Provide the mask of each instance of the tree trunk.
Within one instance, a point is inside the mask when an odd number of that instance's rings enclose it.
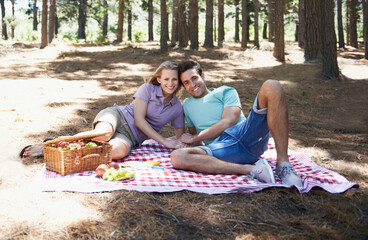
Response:
[[[325,28],[321,31],[322,39],[322,79],[338,79],[339,73],[337,59],[336,38],[334,20],[334,8],[335,0],[322,0],[321,3],[321,24]]]
[[[342,18],[342,0],[337,0],[337,16],[338,30],[339,44],[339,48],[345,48],[344,37],[343,27]]]
[[[242,36],[241,47],[245,49],[247,48],[248,35],[247,12],[247,2],[246,0],[242,0],[241,4],[242,10],[241,8],[242,18]]]
[[[213,0],[206,0],[206,13],[205,32],[205,36],[204,47],[208,47],[209,48],[214,47],[213,40]]]
[[[185,0],[179,0],[178,15],[178,33],[179,47],[184,48],[188,46],[188,42],[189,40],[187,23],[186,10]]]
[[[263,29],[262,36],[263,39],[268,39],[267,32],[267,27],[268,25],[266,21],[265,21],[263,25]]]
[[[350,12],[351,4],[351,0],[346,0],[346,36],[347,34],[346,39],[346,41],[347,45],[351,45],[351,36],[350,32],[351,34],[350,19]]]
[[[367,59],[368,61],[368,0],[363,0],[363,20],[364,18],[363,25],[363,35],[364,41],[365,55],[365,59]]]
[[[234,40],[235,42],[239,42],[239,14],[239,0],[235,0],[235,35]]]
[[[224,38],[225,34],[224,29],[224,0],[218,0],[218,47],[223,47]]]
[[[168,46],[167,42],[168,36],[167,37],[168,31],[167,32],[168,26],[168,19],[166,1],[164,0],[160,0],[161,18],[161,25],[160,44],[160,48],[161,52],[167,52],[168,50]]]
[[[1,9],[2,21],[2,35],[5,40],[8,40],[7,27],[6,23],[5,22],[5,13],[6,15],[4,0],[0,0]]]
[[[198,38],[198,0],[190,0],[189,3],[189,9],[190,7],[189,16],[189,26],[190,31],[189,32],[190,44],[190,48],[193,50],[198,49],[199,45]]]
[[[34,0],[33,3],[33,31],[37,31],[38,24],[37,11],[38,13],[37,8],[37,0]]]
[[[259,41],[259,20],[258,16],[259,10],[259,0],[254,0],[254,32],[255,36],[254,37],[254,45],[258,50],[260,46]]]
[[[304,48],[305,44],[305,16],[304,1],[306,0],[299,0],[299,3],[298,8],[299,6],[298,13],[299,20],[298,23],[298,45],[300,48]]]
[[[42,0],[42,16],[41,33],[41,44],[40,48],[42,49],[46,47],[48,44],[48,32],[47,28],[48,8],[48,0]]]
[[[268,17],[269,33],[268,38],[269,42],[274,42],[275,34],[275,18],[274,14],[275,10],[275,1],[277,0],[268,0]]]
[[[51,43],[55,36],[55,27],[56,9],[56,0],[50,0],[49,13],[49,23],[48,38],[48,42]]]
[[[274,47],[273,56],[280,61],[285,61],[285,55],[284,51],[285,47],[284,40],[284,17],[283,19],[284,11],[284,1],[282,0],[276,0],[275,3],[274,20],[275,18],[275,30]]]
[[[321,20],[320,13],[321,15],[320,6],[320,0],[304,0],[305,8],[305,14],[306,32],[304,54],[305,52],[305,60],[310,61],[317,60],[321,55],[321,27],[320,18]]]
[[[148,30],[149,34],[148,37],[148,41],[152,41],[154,40],[153,33],[153,0],[148,0]]]
[[[349,19],[350,25],[350,45],[355,48],[358,48],[357,31],[357,0],[351,0],[350,11],[349,15],[350,21]]]
[[[124,0],[119,0],[119,10],[118,15],[117,32],[117,38],[116,42],[121,43],[123,40],[123,32],[124,14],[124,9],[125,5],[124,4]]]
[[[178,37],[178,26],[179,14],[178,16],[179,10],[178,12],[179,6],[179,0],[173,0],[172,11],[172,26],[171,37],[171,41],[170,46],[175,46],[179,38]]]
[[[85,31],[86,29],[87,11],[87,0],[79,0],[79,4],[78,13],[79,13],[78,18],[78,33],[77,38],[80,39],[86,39],[86,35]]]
[[[132,41],[132,12],[131,5],[130,5],[127,12],[128,16],[127,15],[128,19],[128,40],[131,41]]]
[[[108,5],[106,0],[103,0],[104,15],[103,19],[102,30],[102,35],[105,39],[107,37],[108,27]]]

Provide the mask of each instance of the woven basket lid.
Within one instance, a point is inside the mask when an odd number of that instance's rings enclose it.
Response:
[[[43,145],[47,145],[62,142],[60,141],[65,141],[69,142],[73,141],[82,140],[91,139],[97,137],[107,135],[112,133],[110,132],[106,132],[104,133],[94,134],[79,136],[73,136],[59,137],[55,139],[44,142]]]

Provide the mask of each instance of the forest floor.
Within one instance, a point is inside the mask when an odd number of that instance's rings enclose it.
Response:
[[[1,148],[0,165],[0,239],[232,239],[368,239],[368,61],[363,59],[363,50],[350,48],[339,50],[339,66],[342,73],[340,80],[321,80],[321,63],[304,63],[303,52],[295,43],[286,43],[286,62],[282,64],[273,59],[271,46],[263,42],[261,50],[250,49],[243,51],[238,43],[226,43],[224,48],[201,49],[194,51],[174,48],[169,53],[160,53],[158,42],[104,46],[81,44],[72,46],[59,41],[40,51],[38,44],[2,42],[0,46],[0,144]],[[268,79],[280,80],[288,96],[290,120],[290,149],[302,152],[318,164],[341,174],[351,181],[359,184],[361,189],[334,195],[319,189],[312,189],[309,193],[301,194],[295,189],[273,188],[250,194],[231,194],[209,195],[185,191],[173,193],[144,193],[132,191],[120,191],[90,194],[59,192],[49,192],[35,193],[29,189],[29,184],[43,167],[43,159],[23,160],[18,155],[21,148],[28,144],[39,143],[46,138],[73,134],[90,129],[91,123],[98,111],[115,103],[122,105],[130,103],[134,93],[143,82],[143,77],[149,75],[164,60],[180,61],[189,58],[196,59],[202,64],[209,86],[214,87],[224,84],[237,88],[242,101],[244,112],[247,113],[262,83]],[[163,134],[170,137],[173,133],[169,128],[164,128]]]

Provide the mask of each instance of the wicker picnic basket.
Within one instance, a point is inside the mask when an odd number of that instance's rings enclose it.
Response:
[[[102,134],[96,134],[83,136],[61,137],[43,143],[45,165],[47,170],[53,171],[58,173],[64,176],[70,174],[85,171],[89,171],[94,170],[101,164],[107,164],[111,163],[112,159],[111,152],[112,148],[110,144],[106,142],[100,142],[93,140],[93,142],[97,144],[97,147],[87,147],[83,148],[66,150],[62,150],[58,149],[58,142],[65,141],[71,143],[75,143],[82,142],[86,143],[90,141],[94,138],[100,136],[108,134],[104,133]]]

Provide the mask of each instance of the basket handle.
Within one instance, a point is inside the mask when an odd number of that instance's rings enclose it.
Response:
[[[73,136],[59,137],[55,139],[44,142],[43,145],[47,145],[55,143],[58,143],[62,141],[73,141],[85,139],[90,139],[101,136],[112,134],[112,132],[103,132],[105,133],[93,134],[87,135]]]
[[[100,154],[94,153],[96,154],[90,154],[82,157],[82,160],[85,160],[89,158],[96,157],[101,157]]]

